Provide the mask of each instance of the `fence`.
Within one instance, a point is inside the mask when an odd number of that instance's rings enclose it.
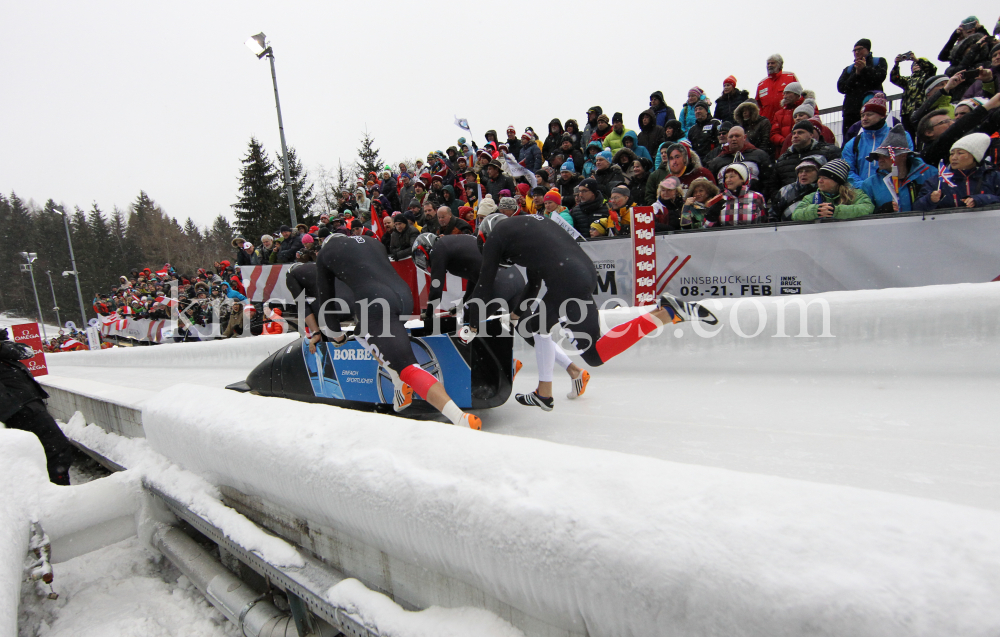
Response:
[[[818,113],[823,124],[833,132],[838,146],[843,146],[843,119],[842,114],[843,110],[843,106],[820,109]],[[903,93],[894,95],[887,95],[886,97],[888,104],[888,113],[901,122],[900,110]]]

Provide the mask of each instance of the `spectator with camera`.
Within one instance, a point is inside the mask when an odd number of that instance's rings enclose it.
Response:
[[[891,83],[903,89],[904,93],[901,106],[900,113],[904,127],[911,135],[915,134],[919,120],[911,121],[911,116],[924,101],[926,97],[924,86],[925,81],[937,73],[937,68],[928,58],[917,58],[913,52],[909,52],[896,56],[889,78]],[[902,75],[900,71],[900,64],[907,61],[911,63],[911,71],[909,76]]]

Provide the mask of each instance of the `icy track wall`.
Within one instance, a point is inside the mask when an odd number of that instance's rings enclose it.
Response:
[[[995,635],[1000,628],[1000,545],[1000,514],[916,498],[732,472],[460,429],[439,423],[411,421],[281,400],[280,419],[273,418],[276,400],[181,384],[182,402],[166,391],[146,402],[143,415],[147,438],[156,451],[215,482],[280,504],[300,516],[333,526],[396,557],[461,580],[553,626],[598,637],[616,635]]]
[[[275,335],[266,335],[206,342],[115,348],[91,352],[87,351],[59,353],[53,356],[56,365],[94,367],[147,367],[151,369],[167,367],[244,367],[249,371],[287,343],[300,337],[295,333]]]
[[[724,367],[727,372],[825,373],[912,374],[1000,374],[1000,358],[997,349],[1000,337],[1000,283],[976,283],[901,289],[838,292],[813,295],[735,299],[707,299],[702,302],[720,318],[720,325],[709,327],[687,323],[666,328],[658,337],[645,339],[608,364],[608,368],[640,371],[657,360],[683,371],[711,372]],[[603,311],[605,325],[611,327],[636,315],[640,310],[632,309]],[[515,351],[525,358],[533,357],[520,342]],[[801,320],[804,306],[807,318],[804,329]],[[829,317],[824,330],[824,312]]]

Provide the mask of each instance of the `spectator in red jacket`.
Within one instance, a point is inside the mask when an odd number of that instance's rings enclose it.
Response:
[[[786,86],[797,81],[795,74],[783,72],[783,58],[777,53],[768,58],[766,64],[768,76],[758,84],[755,99],[760,108],[760,116],[773,122],[773,115],[780,108]]]
[[[772,124],[770,140],[776,155],[780,153],[786,139],[790,133],[795,123],[794,114],[795,109],[803,103],[803,87],[797,82],[792,82],[787,85],[784,90],[780,108],[776,110],[771,120]]]

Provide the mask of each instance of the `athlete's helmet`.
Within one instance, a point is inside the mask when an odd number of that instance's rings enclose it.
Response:
[[[430,270],[430,261],[434,246],[439,237],[432,233],[421,233],[415,240],[412,246],[412,257],[416,265],[425,270]]]
[[[481,251],[492,232],[498,224],[509,218],[502,213],[493,213],[486,217],[479,225],[479,229],[477,239],[478,245]]]

